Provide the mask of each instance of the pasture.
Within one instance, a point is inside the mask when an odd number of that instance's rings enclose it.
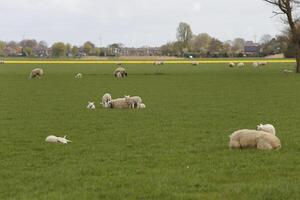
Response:
[[[229,67],[225,64],[202,64],[195,66],[188,64],[168,64],[161,66],[154,66],[150,64],[127,64],[128,79],[115,79],[112,74],[117,65],[111,64],[0,64],[0,199],[130,199],[189,200],[196,199],[255,199],[259,200],[272,199],[300,199],[300,122],[300,76],[295,74],[282,74],[282,70],[287,68],[292,69],[293,64],[273,63],[257,70],[248,64],[242,69]],[[274,123],[283,148],[279,151],[233,150],[228,149],[229,135],[235,130],[245,128],[254,129],[258,123]],[[108,91],[115,98],[128,94],[141,96],[147,107],[142,110],[122,110],[102,108],[99,103],[102,95]],[[66,145],[45,144],[45,136],[52,135],[67,136],[73,142]],[[28,79],[29,72],[36,66],[44,69],[45,76],[41,80]],[[96,101],[96,110],[86,110],[87,101]],[[75,79],[74,75],[80,72],[84,75],[82,79]]]

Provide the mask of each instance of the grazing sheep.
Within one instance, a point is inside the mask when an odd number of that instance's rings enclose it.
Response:
[[[276,135],[275,127],[271,124],[263,124],[265,125],[261,124],[259,125],[257,125],[257,129],[258,131],[262,131],[270,133],[274,135]]]
[[[118,108],[122,109],[125,108],[129,108],[129,104],[128,103],[125,99],[126,98],[116,98],[118,99],[113,99],[107,102],[105,105],[106,108]]]
[[[79,73],[75,75],[75,78],[78,79],[82,78],[82,73]]]
[[[157,65],[164,65],[164,61],[156,61],[152,64]]]
[[[53,135],[48,136],[45,140],[45,141],[49,143],[54,143],[67,144],[69,142],[73,142],[69,140],[65,137],[67,136],[62,137],[58,137]]]
[[[264,62],[259,62],[257,63],[261,66],[263,66],[267,65],[267,62],[263,61]]]
[[[235,63],[231,62],[227,65],[229,65],[229,67],[234,67],[235,65]]]
[[[127,73],[125,69],[122,67],[118,67],[114,72],[114,76],[117,77],[121,76],[122,78],[127,77]]]
[[[242,62],[241,62],[236,65],[239,67],[244,67],[246,65]]]
[[[125,99],[129,106],[129,108],[138,108],[142,102],[142,101],[141,97],[137,96],[132,96],[131,98],[128,94],[126,97],[125,95]]]
[[[4,64],[4,60],[0,60],[0,64]]]
[[[43,69],[39,68],[36,68],[32,70],[29,76],[30,80],[32,78],[39,78],[40,79],[43,75],[44,74]]]
[[[285,69],[284,68],[283,73],[288,74],[289,73],[293,73],[293,70]]]
[[[111,102],[112,98],[110,94],[109,93],[105,93],[107,94],[104,94],[102,98],[102,102],[99,104],[102,104],[103,107],[106,107],[106,105],[110,100]]]
[[[88,102],[87,109],[95,109],[95,107],[94,102]]]
[[[193,61],[191,64],[194,66],[198,66],[199,64],[199,62]]]
[[[266,150],[279,149],[281,148],[281,143],[279,139],[279,138],[274,135],[273,134],[262,131],[244,129],[243,130],[239,130],[230,135],[230,139],[229,146],[231,148],[239,149],[250,148],[254,148],[262,150]]]

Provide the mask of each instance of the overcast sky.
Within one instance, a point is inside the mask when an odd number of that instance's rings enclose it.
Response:
[[[30,39],[45,40],[50,46],[53,42],[61,41],[79,45],[89,40],[98,45],[104,46],[116,42],[120,42],[128,46],[133,46],[138,47],[144,45],[157,46],[176,39],[176,28],[180,22],[186,22],[190,24],[194,34],[205,32],[223,41],[227,40],[231,40],[237,37],[242,37],[248,40],[254,40],[255,35],[258,41],[262,34],[276,35],[282,30],[282,26],[278,18],[271,18],[273,8],[265,3],[261,0],[0,0],[0,39],[5,41],[14,40],[19,41],[23,39]]]

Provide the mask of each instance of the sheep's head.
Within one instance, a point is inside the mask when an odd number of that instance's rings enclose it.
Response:
[[[258,131],[262,131],[270,133],[274,135],[276,134],[275,127],[271,124],[259,124],[261,125],[257,125],[257,129]]]

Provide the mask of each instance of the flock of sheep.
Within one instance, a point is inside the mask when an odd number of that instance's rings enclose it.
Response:
[[[232,149],[242,149],[253,148],[261,150],[273,150],[281,148],[281,144],[280,139],[276,136],[275,127],[270,124],[259,124],[256,130],[252,130],[246,129],[238,130],[230,135],[229,147]],[[124,97],[120,98],[113,99],[110,93],[104,94],[100,103],[104,108],[108,108],[113,109],[113,108],[122,109],[128,108],[129,109],[142,109],[146,107],[144,103],[142,102],[142,98],[138,96],[133,96],[125,95]],[[59,137],[51,135],[45,139],[46,142],[53,143],[57,143],[66,144],[71,141],[63,137]],[[42,68],[36,68],[31,71],[29,78],[41,78],[44,73]],[[122,67],[118,67],[114,72],[115,77],[120,78],[127,77],[127,71]],[[87,109],[95,109],[95,102],[88,102]],[[256,62],[252,65],[256,67],[268,64],[264,62],[257,63]],[[82,78],[82,74],[78,73],[74,78]],[[239,67],[243,67],[245,63],[238,63],[237,66]],[[229,63],[229,67],[233,67],[237,65],[234,63]],[[161,61],[157,61],[157,64],[155,61],[155,65],[162,65]],[[194,62],[193,65],[198,65],[198,63]]]
[[[231,62],[227,65],[230,67],[235,67],[235,66],[239,67],[243,67],[246,65],[242,62],[240,62],[236,64],[237,63]],[[255,67],[258,67],[267,65],[267,62],[254,62],[251,64]]]

